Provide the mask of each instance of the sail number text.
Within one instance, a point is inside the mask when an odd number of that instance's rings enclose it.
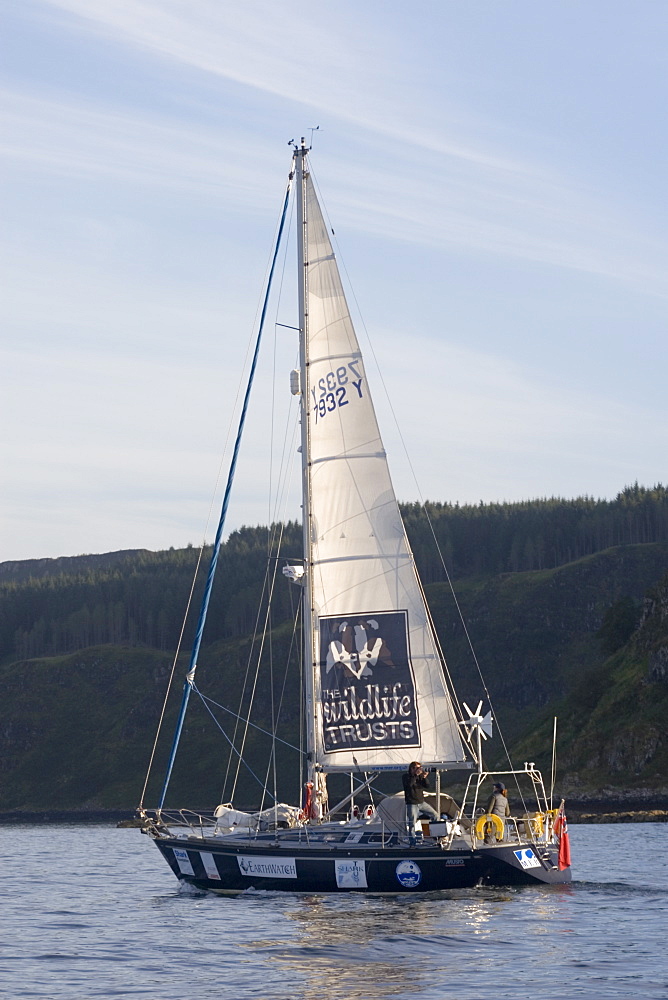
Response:
[[[313,399],[316,424],[329,413],[349,403],[350,399],[363,398],[362,386],[363,382],[363,375],[358,371],[359,361],[351,361],[332,370],[318,380],[317,385],[311,388],[311,392]]]

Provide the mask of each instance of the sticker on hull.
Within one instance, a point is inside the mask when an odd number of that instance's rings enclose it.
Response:
[[[295,858],[250,857],[238,855],[237,860],[239,868],[242,875],[250,877],[279,878],[291,879],[297,878],[296,863]]]
[[[187,852],[185,849],[173,848],[173,852],[179,868],[182,874],[193,876],[195,874]]]
[[[365,865],[364,860],[350,859],[345,860],[334,860],[337,884],[337,888],[367,888],[367,883]]]
[[[208,852],[200,852],[200,857],[207,876],[209,879],[220,880],[220,875],[216,866],[215,860],[212,854]]]
[[[531,848],[526,848],[528,849],[518,850],[513,852],[523,869],[528,869],[537,867],[541,867],[541,863]]]
[[[414,888],[421,882],[422,874],[420,867],[416,862],[409,860],[405,860],[398,864],[395,871],[397,879],[402,886],[406,888]]]

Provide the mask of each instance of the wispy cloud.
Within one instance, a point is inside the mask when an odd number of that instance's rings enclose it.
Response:
[[[444,83],[441,47],[406,45],[401,28],[417,24],[426,42],[432,23],[387,4],[314,4],[294,15],[272,0],[27,0],[16,7],[28,59],[18,59],[1,96],[0,147],[9,195],[0,242],[5,282],[2,322],[12,346],[3,357],[3,465],[9,484],[2,497],[8,534],[0,544],[0,559],[144,545],[152,548],[198,540],[238,381],[285,177],[295,121],[324,126],[313,161],[346,256],[355,255],[355,288],[375,294],[373,326],[383,339],[384,371],[408,439],[423,493],[433,498],[468,500],[589,492],[609,495],[631,480],[654,481],[667,446],[660,360],[667,241],[646,200],[594,170],[574,144],[561,156],[558,115],[545,142],[531,141],[530,128],[542,115],[522,117],[495,99],[493,71],[484,76],[466,16],[460,23],[473,85],[490,98],[474,107],[465,84],[455,96]],[[259,421],[250,424],[239,484],[244,506],[231,523],[267,521],[266,478],[259,454],[269,434]],[[395,485],[401,498],[415,496],[410,471],[398,465]],[[278,372],[292,368],[294,350],[279,338]],[[439,26],[462,7],[427,3]],[[260,374],[256,401],[272,400],[268,372]],[[383,428],[390,415],[376,390]],[[513,56],[503,48],[496,69]],[[395,439],[387,442],[397,470]]]
[[[285,9],[270,0],[229,0],[223,5],[213,0],[200,0],[195,10],[186,2],[151,3],[140,0],[103,0],[92,6],[85,0],[44,0],[52,6],[77,16],[93,30],[207,73],[311,109],[321,115],[345,121],[362,130],[405,144],[408,140],[414,151],[425,150],[480,166],[522,175],[534,168],[507,154],[437,135],[431,126],[428,109],[421,111],[412,94],[406,94],[406,81],[400,70],[401,63],[394,62],[367,36],[361,11],[317,7],[302,11],[299,17],[286,16]],[[383,26],[376,21],[373,32],[383,37]]]
[[[389,49],[370,44],[363,20],[353,20],[348,9],[312,8],[297,19],[285,16],[285,9],[272,2],[233,0],[225,4],[204,0],[196,4],[134,0],[45,0],[49,5],[98,35],[284,103],[278,114],[294,122],[300,107],[321,118],[352,130],[354,155],[347,159],[346,189],[336,184],[330,187],[330,199],[351,210],[338,220],[391,239],[528,260],[626,282],[652,295],[666,295],[666,239],[643,232],[643,222],[613,204],[583,176],[567,175],[532,156],[518,155],[518,136],[495,123],[482,121],[465,108],[435,108],[433,95],[419,89],[402,69],[397,39]],[[254,155],[246,159],[242,178],[228,157],[232,136],[224,121],[195,128],[184,121],[143,121],[141,117],[76,108],[42,109],[33,104],[36,129],[49,143],[14,145],[18,155],[52,157],[52,166],[81,171],[100,170],[168,186],[219,187],[234,184],[249,203],[263,187],[261,163],[275,162],[263,137],[253,137]],[[323,165],[334,178],[339,171],[323,149]],[[234,120],[237,146],[245,125]],[[23,107],[17,113],[30,119],[31,108]]]
[[[2,133],[0,152],[8,161],[14,160],[69,177],[103,176],[111,179],[195,193],[218,191],[229,197],[240,192],[256,201],[263,188],[258,182],[264,175],[258,166],[257,158],[242,172],[229,155],[229,135],[179,120],[161,119],[157,114],[130,113],[71,98],[55,100],[5,90],[0,92]]]
[[[380,175],[373,163],[356,161],[342,178],[341,168],[328,161],[326,168],[333,175],[329,198],[340,225],[400,242],[529,260],[625,281],[652,294],[667,294],[664,262],[668,252],[665,243],[638,238],[600,204],[531,172],[528,166],[514,173],[485,162],[463,167],[457,156],[442,162],[434,151],[422,157],[419,186],[414,183],[416,161],[399,152]],[[231,130],[134,112],[88,105],[71,99],[50,100],[4,90],[2,99],[0,152],[7,163],[13,161],[68,178],[101,178],[109,182],[183,192],[250,212],[271,211],[276,190],[276,152],[264,136],[255,141],[254,154],[240,171],[238,161],[230,156]]]

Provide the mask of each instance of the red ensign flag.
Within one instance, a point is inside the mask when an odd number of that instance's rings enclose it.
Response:
[[[571,866],[570,842],[569,841],[567,820],[564,805],[564,800],[562,800],[554,823],[554,832],[558,839],[559,846],[558,855],[558,863],[559,871]]]

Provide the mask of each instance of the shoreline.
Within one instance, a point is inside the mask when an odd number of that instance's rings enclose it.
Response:
[[[566,809],[568,821],[572,825],[587,824],[658,822],[668,822],[668,810],[659,809],[649,810],[625,810],[617,812],[580,812],[576,810],[570,811]]]
[[[0,811],[0,826],[73,824],[80,825],[107,825],[111,827],[119,827],[136,828],[141,826],[134,809],[83,810],[43,809],[41,810],[8,810]],[[668,808],[647,808],[629,809],[627,804],[606,802],[605,807],[595,808],[599,803],[574,803],[572,807],[566,809],[568,821],[573,825],[590,824],[655,822],[668,822]],[[213,808],[201,809],[203,815],[212,814]],[[198,811],[189,809],[190,813]],[[176,810],[165,810],[172,813]]]

